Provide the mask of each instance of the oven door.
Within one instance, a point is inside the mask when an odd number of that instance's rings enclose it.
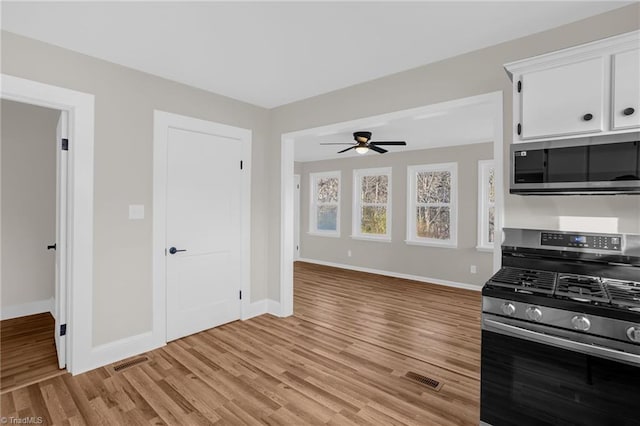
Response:
[[[623,353],[598,346],[590,345],[536,331],[520,328],[515,321],[505,324],[505,318],[491,319],[492,315],[483,315],[481,388],[481,422],[492,426],[515,425],[584,425],[605,426],[640,425],[640,355]]]

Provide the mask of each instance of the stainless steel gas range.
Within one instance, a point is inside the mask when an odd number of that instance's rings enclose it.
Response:
[[[481,397],[481,423],[495,426],[512,425],[640,425],[640,235],[583,233],[520,229],[504,229],[505,237],[502,247],[502,268],[483,286]]]

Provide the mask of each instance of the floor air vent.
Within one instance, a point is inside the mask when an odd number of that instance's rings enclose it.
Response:
[[[407,372],[405,376],[406,377],[414,381],[424,385],[438,392],[442,387],[443,384],[436,380],[414,372]]]
[[[140,364],[148,361],[149,359],[148,357],[144,356],[142,357],[134,358],[134,359],[127,361],[121,363],[113,366],[113,370],[116,372],[120,372],[127,369]]]

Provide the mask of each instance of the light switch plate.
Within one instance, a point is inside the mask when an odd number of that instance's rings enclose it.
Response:
[[[132,220],[139,220],[144,219],[145,212],[144,211],[144,205],[129,205],[129,219]]]

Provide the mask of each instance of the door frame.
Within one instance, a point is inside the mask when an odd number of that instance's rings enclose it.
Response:
[[[93,226],[94,164],[94,95],[17,77],[1,73],[0,98],[17,102],[66,111],[68,115],[68,136],[69,142],[67,192],[67,215],[66,280],[67,288],[66,307],[67,319],[66,360],[67,370],[73,374],[78,374],[94,367],[93,334]]]
[[[241,178],[241,281],[242,298],[241,303],[241,320],[250,317],[251,285],[251,231],[251,152],[252,134],[251,130],[162,111],[154,109],[153,164],[153,241],[152,245],[153,303],[153,323],[152,338],[156,346],[164,345],[167,341],[166,328],[167,313],[166,298],[167,287],[166,278],[166,196],[168,132],[171,128],[214,135],[234,140],[241,144],[241,154],[243,164]]]
[[[346,128],[366,128],[373,123],[386,122],[403,117],[421,114],[428,114],[448,108],[452,108],[479,103],[490,103],[493,108],[493,125],[494,129],[493,148],[493,158],[496,164],[495,185],[502,190],[496,192],[495,205],[496,209],[495,226],[496,235],[501,235],[504,222],[504,201],[505,195],[503,189],[504,148],[503,125],[503,91],[497,91],[468,97],[379,115],[352,120],[281,134],[280,166],[281,170],[280,179],[280,282],[280,303],[281,309],[280,316],[284,317],[293,315],[293,264],[294,260],[293,233],[294,196],[293,190],[295,139],[304,136],[313,136],[322,133],[340,131]],[[501,249],[500,244],[495,244],[493,251],[493,272],[499,270],[501,263]]]

